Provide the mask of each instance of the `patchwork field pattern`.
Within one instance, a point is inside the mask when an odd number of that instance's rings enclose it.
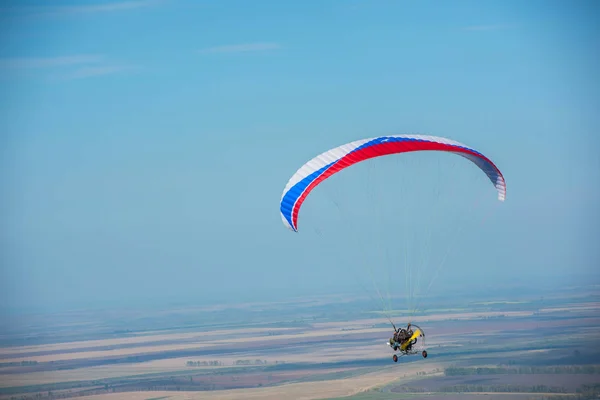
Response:
[[[212,399],[323,399],[327,398],[374,399],[403,398],[417,395],[431,399],[443,398],[488,399],[490,393],[505,399],[541,398],[547,396],[586,398],[600,393],[600,292],[593,286],[582,301],[580,288],[571,299],[565,291],[545,298],[543,304],[525,296],[517,301],[475,302],[452,306],[451,310],[431,306],[428,313],[418,315],[414,320],[425,330],[429,357],[401,357],[397,364],[392,361],[392,350],[385,344],[392,331],[386,318],[363,312],[357,301],[343,297],[320,298],[288,303],[181,309],[153,313],[152,318],[142,312],[92,316],[75,313],[29,319],[26,330],[17,322],[0,336],[0,399],[65,398],[87,396],[91,399]],[[448,300],[439,301],[448,307]]]

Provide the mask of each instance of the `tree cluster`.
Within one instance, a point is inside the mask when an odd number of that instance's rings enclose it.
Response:
[[[221,361],[217,361],[215,360],[213,361],[187,361],[186,365],[189,367],[209,366],[221,366],[223,365]]]
[[[235,365],[266,365],[268,362],[265,360],[255,359],[257,360],[236,360]]]
[[[509,384],[487,385],[461,384],[451,386],[443,387],[438,390],[441,392],[486,392],[509,393],[568,393],[567,389],[563,387],[540,385],[526,386],[528,385],[513,385]]]
[[[508,367],[449,367],[444,370],[446,376],[482,375],[505,374],[600,374],[600,366],[594,365],[575,365],[573,366],[530,366]]]

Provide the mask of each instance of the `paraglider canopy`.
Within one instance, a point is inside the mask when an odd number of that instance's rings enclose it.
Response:
[[[442,151],[456,154],[466,158],[472,162],[484,172],[495,187],[500,201],[504,201],[506,196],[506,186],[504,178],[501,172],[491,160],[473,148],[447,138],[421,135],[391,135],[354,141],[329,150],[315,157],[298,169],[288,182],[281,197],[280,208],[281,217],[284,225],[297,233],[299,211],[308,194],[319,184],[336,173],[355,164],[372,158],[386,155],[420,151]]]

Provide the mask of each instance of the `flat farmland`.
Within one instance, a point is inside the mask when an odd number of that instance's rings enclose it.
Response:
[[[417,391],[430,392],[443,392],[453,387],[462,388],[466,386],[481,387],[481,392],[492,387],[501,388],[505,386],[508,388],[513,387],[527,387],[542,386],[550,388],[555,388],[566,393],[570,392],[574,393],[577,389],[583,385],[591,385],[600,383],[600,377],[596,374],[529,374],[515,375],[508,374],[504,375],[470,376],[465,377],[449,376],[428,378],[396,386],[390,388],[390,392],[413,392]]]
[[[446,376],[445,371],[450,367],[545,366],[600,366],[600,308],[597,293],[592,290],[587,303],[578,297],[571,302],[560,292],[561,300],[541,307],[530,301],[483,304],[467,307],[456,307],[418,316],[413,319],[425,332],[429,356],[425,359],[419,356],[403,357],[395,364],[391,359],[392,351],[386,343],[391,333],[389,321],[354,310],[351,301],[328,298],[303,302],[298,311],[289,305],[260,303],[260,312],[247,305],[230,310],[226,307],[180,309],[173,315],[165,311],[158,313],[168,328],[160,330],[159,319],[148,329],[143,329],[133,320],[130,328],[117,330],[124,322],[112,323],[108,320],[103,324],[97,319],[87,324],[69,323],[66,316],[35,343],[0,347],[0,398],[7,399],[91,397],[100,399],[132,398],[222,398],[226,399],[269,398],[395,398],[414,395],[450,399],[458,389],[469,399],[484,395],[484,390],[506,398],[531,398],[533,387],[550,388],[560,395],[573,395],[600,385],[600,375],[595,368],[592,373],[548,373],[488,375]],[[261,313],[263,322],[228,323],[230,312]],[[17,343],[23,340],[14,334],[5,336],[6,340]],[[101,337],[106,338],[68,341],[72,337]],[[326,316],[329,300],[336,313]],[[84,333],[73,332],[79,326],[85,326]],[[188,324],[189,319],[198,320],[197,326]],[[224,313],[221,323],[215,314]],[[50,337],[56,338],[56,342],[48,343]]]

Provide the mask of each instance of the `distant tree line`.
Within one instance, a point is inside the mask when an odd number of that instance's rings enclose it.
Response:
[[[33,366],[38,364],[38,361],[21,361],[19,362],[10,362],[0,363],[0,367],[6,367],[25,366]]]
[[[579,394],[578,395],[577,399],[598,399],[600,396],[600,383],[595,383],[597,384],[590,384],[592,385],[585,384],[580,387],[575,391]]]
[[[446,376],[479,375],[508,374],[600,374],[600,366],[594,365],[578,365],[576,366],[531,366],[509,367],[449,367],[444,370]]]
[[[187,361],[185,365],[189,367],[212,366],[224,366],[223,362],[215,360],[213,361]],[[265,360],[256,359],[254,360],[246,360],[240,359],[242,360],[236,360],[232,365],[267,365],[269,361]],[[283,361],[275,361],[274,364],[281,364],[286,363]]]
[[[224,364],[220,361],[213,360],[215,361],[187,361],[186,365],[189,367],[209,366],[221,366]]]
[[[459,384],[451,386],[443,387],[438,390],[441,392],[486,392],[509,393],[568,393],[567,389],[563,387],[557,387],[542,385],[532,385],[534,386],[504,384],[492,385]]]
[[[266,365],[268,362],[265,360],[256,359],[254,360],[236,360],[235,365]]]

